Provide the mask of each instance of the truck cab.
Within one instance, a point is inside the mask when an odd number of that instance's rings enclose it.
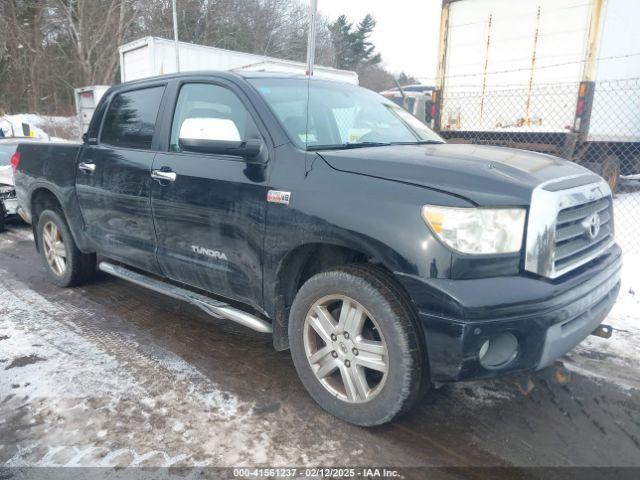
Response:
[[[274,348],[290,351],[299,376],[314,399],[330,413],[358,425],[380,425],[411,409],[433,384],[491,377],[543,369],[598,328],[615,301],[620,285],[621,251],[615,243],[611,192],[606,182],[586,169],[557,157],[505,148],[447,144],[425,124],[389,100],[361,87],[285,74],[197,72],[164,76],[122,84],[109,90],[98,105],[82,145],[21,145],[15,178],[18,200],[33,221],[36,243],[51,281],[66,288],[89,280],[96,268],[197,306],[209,313],[272,335]]]

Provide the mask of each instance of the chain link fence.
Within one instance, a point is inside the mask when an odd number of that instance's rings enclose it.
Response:
[[[640,78],[614,81],[540,85],[533,88],[523,86],[487,89],[483,85],[445,89],[444,94],[436,93],[433,110],[426,115],[439,133],[451,143],[465,143],[502,146],[529,150],[563,157],[587,167],[605,178],[613,189],[617,239],[626,253],[640,253],[640,174]]]

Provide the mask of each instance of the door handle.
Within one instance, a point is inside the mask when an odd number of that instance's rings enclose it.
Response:
[[[91,173],[95,171],[96,167],[95,163],[89,162],[80,162],[78,166],[79,169],[85,172],[87,172]]]
[[[157,170],[153,170],[151,173],[151,178],[155,179],[153,180],[164,181],[175,182],[177,177],[176,173],[171,171]]]

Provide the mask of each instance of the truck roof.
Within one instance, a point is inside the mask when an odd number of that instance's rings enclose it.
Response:
[[[158,81],[189,77],[201,77],[214,76],[231,80],[240,78],[245,79],[255,78],[294,79],[307,79],[307,75],[283,72],[238,71],[226,71],[204,70],[202,71],[192,71],[167,74],[139,79],[121,83],[113,86],[112,89],[116,90],[130,86],[141,85],[158,82]],[[343,83],[348,86],[352,84],[329,79],[312,77],[310,81],[319,82],[330,82]]]

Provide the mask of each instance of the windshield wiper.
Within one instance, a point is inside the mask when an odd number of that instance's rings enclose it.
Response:
[[[329,145],[312,145],[307,147],[307,151],[324,150],[334,150],[345,149],[364,148],[369,147],[388,146],[392,144],[388,142],[354,142],[352,143],[348,143]]]
[[[445,143],[444,141],[436,140],[422,140],[422,141],[400,142],[391,142],[391,145],[422,145],[437,144],[441,144]]]

